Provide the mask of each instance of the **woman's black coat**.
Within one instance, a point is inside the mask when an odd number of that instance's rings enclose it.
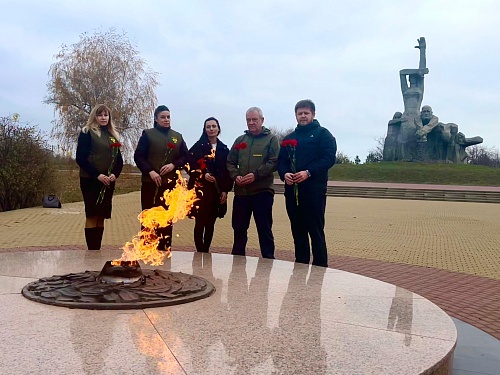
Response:
[[[233,182],[229,175],[226,165],[227,156],[229,152],[228,146],[218,140],[215,152],[215,158],[211,158],[212,146],[206,137],[203,137],[193,145],[189,151],[188,161],[190,166],[190,179],[188,184],[188,188],[196,187],[197,193],[200,200],[195,204],[198,208],[192,210],[191,215],[196,216],[203,215],[219,217],[223,217],[227,208],[226,204],[220,206],[220,193],[225,192],[229,192],[233,186]],[[216,183],[209,182],[203,177],[207,172],[216,178]]]

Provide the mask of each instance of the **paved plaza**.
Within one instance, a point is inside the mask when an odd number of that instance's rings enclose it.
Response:
[[[421,295],[438,305],[450,315],[475,326],[500,340],[500,205],[483,203],[418,201],[329,197],[327,203],[326,230],[330,256],[330,267],[357,273],[391,283]],[[0,252],[68,249],[85,249],[83,229],[84,215],[82,201],[63,205],[62,209],[46,209],[39,207],[0,213]],[[103,242],[105,249],[118,249],[138,232],[139,224],[136,217],[140,210],[140,193],[135,192],[114,197],[113,219],[106,221]],[[274,207],[274,229],[278,259],[293,260],[293,244],[282,195],[276,195]],[[229,253],[232,242],[230,205],[227,217],[217,221],[212,252]],[[187,219],[174,225],[173,250],[193,251],[192,233],[194,221]],[[247,255],[258,255],[258,241],[253,223],[250,229]]]

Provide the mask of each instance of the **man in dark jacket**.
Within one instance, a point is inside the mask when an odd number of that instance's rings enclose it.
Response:
[[[261,108],[253,107],[246,111],[247,131],[236,139],[228,155],[227,168],[231,177],[235,181],[232,217],[232,225],[234,233],[234,239],[232,251],[232,255],[244,255],[248,237],[247,233],[252,213],[256,224],[262,256],[266,258],[274,258],[275,245],[272,230],[272,207],[274,202],[273,173],[277,167],[277,159],[279,151],[279,144],[277,138],[267,128],[263,127],[264,118]]]
[[[328,171],[335,163],[337,150],[336,141],[332,134],[315,119],[315,104],[310,100],[300,100],[295,107],[295,113],[298,124],[295,130],[284,138],[281,147],[278,160],[278,172],[281,178],[285,183],[285,200],[287,212],[291,223],[291,228],[294,241],[296,262],[309,264],[310,259],[310,250],[312,246],[313,265],[328,267],[326,242],[324,233],[326,198],[326,190],[328,178]],[[311,240],[310,246],[309,236]]]

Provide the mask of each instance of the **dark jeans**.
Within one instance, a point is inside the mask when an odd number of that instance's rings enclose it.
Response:
[[[143,182],[141,186],[141,202],[142,210],[149,209],[153,207],[162,205],[163,207],[167,208],[163,202],[160,199],[166,189],[173,189],[175,186],[175,182],[170,183],[159,187],[155,197],[156,185],[153,183],[147,183]],[[167,250],[171,247],[172,239],[173,227],[171,223],[169,226],[156,228],[155,232],[159,240],[158,246],[158,250]]]
[[[232,255],[245,255],[245,250],[248,238],[247,233],[250,223],[251,216],[253,214],[257,230],[262,257],[274,259],[274,252],[275,248],[272,230],[272,208],[274,200],[274,195],[270,192],[263,192],[254,195],[246,196],[238,195],[234,197],[232,216],[232,225],[234,233],[234,241],[232,251]]]
[[[299,202],[297,206],[295,194],[285,194],[286,208],[290,220],[292,235],[294,239],[296,262],[309,264],[310,260],[310,250],[312,246],[313,265],[328,267],[328,262],[326,242],[324,231],[326,202],[326,196],[323,192],[313,193],[305,192],[301,193],[299,188]],[[309,236],[311,239],[311,247],[309,241]]]

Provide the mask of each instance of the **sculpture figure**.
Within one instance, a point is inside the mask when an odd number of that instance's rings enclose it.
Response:
[[[423,99],[424,89],[424,75],[430,71],[426,67],[426,45],[425,38],[422,37],[417,40],[419,45],[414,47],[420,50],[419,69],[404,69],[400,70],[400,79],[404,105],[404,116],[416,118],[420,116],[420,107]]]
[[[483,138],[479,136],[472,137],[467,139],[464,134],[459,131],[455,136],[452,150],[450,150],[450,156],[449,160],[454,163],[466,164],[467,162],[468,155],[466,151],[466,147],[472,146],[483,142]]]
[[[400,134],[400,154],[397,160],[405,160],[410,161],[416,159],[416,144],[417,142],[416,133],[422,126],[420,116],[420,107],[423,99],[424,89],[424,75],[428,73],[426,66],[426,46],[425,37],[418,38],[418,46],[416,46],[420,51],[419,69],[404,69],[400,71],[400,80],[404,106],[404,111],[401,119]]]
[[[402,112],[396,112],[393,117],[393,119],[388,122],[388,126],[387,135],[385,139],[383,150],[383,161],[393,161],[400,160],[401,152],[400,147],[401,143],[400,140],[400,136],[402,117]]]
[[[464,134],[458,132],[458,125],[451,123],[445,123],[439,122],[439,118],[433,114],[432,108],[425,104],[420,112],[424,91],[424,77],[429,71],[426,65],[426,44],[425,37],[417,39],[418,43],[417,47],[420,52],[419,69],[400,69],[400,80],[404,106],[404,113],[396,112],[393,117],[388,123],[387,135],[384,142],[383,161],[435,161],[459,163],[466,163],[467,159],[466,147],[483,142],[481,137],[466,138]]]

